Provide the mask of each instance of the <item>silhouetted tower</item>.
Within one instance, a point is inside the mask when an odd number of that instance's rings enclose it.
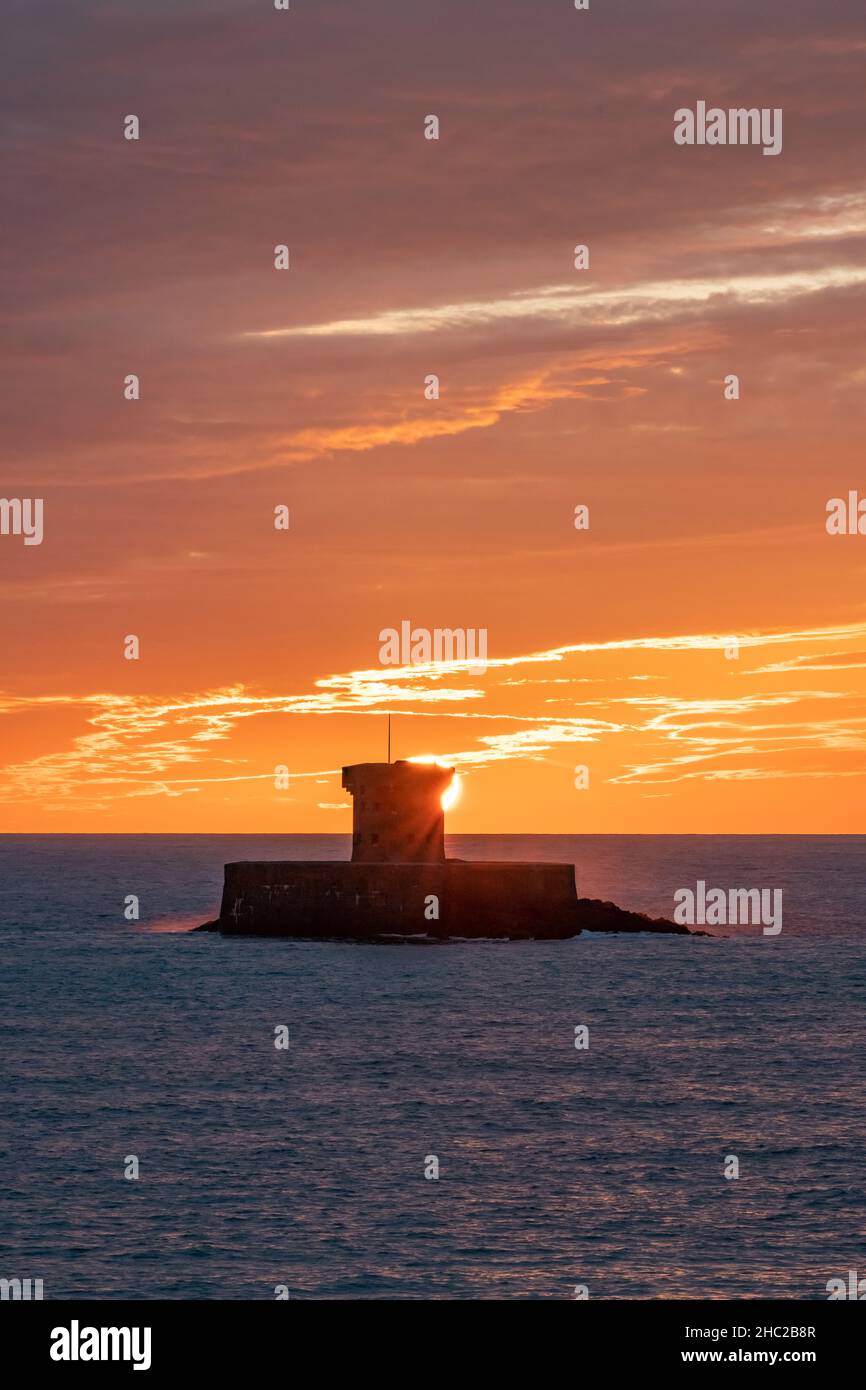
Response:
[[[398,760],[393,763],[364,763],[343,767],[342,786],[353,796],[353,837],[352,860],[358,862],[395,863],[444,862],[444,814],[441,803],[442,794],[452,781],[454,770],[437,765]]]

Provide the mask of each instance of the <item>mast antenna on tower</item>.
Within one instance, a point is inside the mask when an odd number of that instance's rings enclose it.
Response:
[[[391,717],[389,713],[387,718],[388,722],[388,738],[387,742],[388,748],[387,760],[390,765],[391,758]]]

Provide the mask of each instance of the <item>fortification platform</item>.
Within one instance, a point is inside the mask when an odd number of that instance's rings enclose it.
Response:
[[[579,932],[573,865],[505,862],[467,862],[447,860],[440,863],[388,864],[266,861],[227,864],[219,925],[224,933],[356,938],[425,934],[438,937],[567,937]]]

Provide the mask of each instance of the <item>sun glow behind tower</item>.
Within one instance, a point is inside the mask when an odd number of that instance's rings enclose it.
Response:
[[[449,785],[441,797],[441,806],[443,811],[450,811],[460,799],[462,792],[462,782],[459,774],[455,772]],[[419,755],[407,760],[414,763],[431,764],[446,767],[450,765],[433,755]]]

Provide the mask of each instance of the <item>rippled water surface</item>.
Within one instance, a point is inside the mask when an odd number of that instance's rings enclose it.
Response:
[[[864,1055],[866,857],[863,838],[665,837],[454,837],[450,852],[468,858],[541,858],[576,862],[579,893],[669,916],[674,891],[703,877],[711,886],[784,888],[782,936],[767,939],[754,927],[719,940],[585,936],[568,942],[372,945],[228,939],[180,930],[215,915],[225,859],[347,857],[344,837],[0,837],[3,1099],[0,1275],[44,1278],[46,1297],[272,1298],[279,1283],[295,1297],[568,1297],[579,1282],[595,1297],[826,1297],[826,1280],[866,1266],[866,1101]],[[124,922],[123,899],[138,894],[142,920]],[[590,1050],[575,1050],[574,1029],[589,1026]],[[439,1159],[439,1182],[423,1178],[428,1154]],[[740,1179],[722,1176],[727,1155],[739,1157]],[[123,1179],[128,1155],[139,1158],[140,1180]],[[289,1028],[289,1051],[273,1047],[278,1025]]]

